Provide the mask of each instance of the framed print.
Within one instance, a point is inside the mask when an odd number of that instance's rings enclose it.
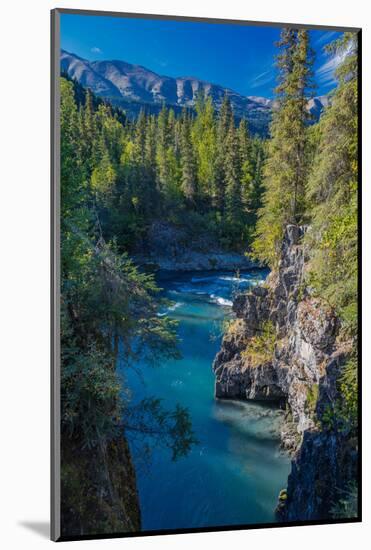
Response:
[[[361,521],[360,406],[360,235],[360,84],[361,30],[348,28],[56,9],[52,15],[52,540],[70,540]]]

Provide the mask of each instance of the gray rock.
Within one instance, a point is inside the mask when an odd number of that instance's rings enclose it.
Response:
[[[339,323],[331,309],[311,295],[310,289],[302,287],[306,256],[303,240],[307,228],[289,224],[284,235],[280,262],[277,270],[270,274],[264,287],[256,287],[248,293],[239,295],[234,299],[233,310],[240,323],[233,326],[233,333],[224,335],[221,349],[214,360],[215,397],[285,402],[287,407],[287,415],[281,431],[282,446],[293,455],[292,468],[285,497],[278,502],[277,512],[278,518],[285,521],[319,519],[327,519],[336,495],[355,475],[357,454],[348,437],[335,431],[319,429],[318,422],[337,397],[339,376],[341,372],[341,366],[349,357],[351,346],[340,350],[335,346]],[[275,330],[276,340],[273,353],[264,357],[260,364],[256,364],[256,356],[249,355],[249,343],[263,334],[262,329],[265,322],[271,322]]]

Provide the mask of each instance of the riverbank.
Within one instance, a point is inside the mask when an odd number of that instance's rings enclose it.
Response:
[[[221,250],[217,250],[206,252],[198,252],[194,250],[186,250],[180,254],[172,256],[150,254],[152,255],[135,255],[133,258],[137,266],[156,271],[181,272],[204,271],[215,271],[228,270],[232,271],[252,269],[259,265],[251,261],[244,255],[232,252],[226,252]]]
[[[232,251],[221,247],[216,240],[208,234],[201,234],[196,236],[185,227],[180,227],[164,222],[154,222],[149,229],[145,238],[138,249],[133,255],[133,260],[138,266],[155,271],[159,270],[173,272],[210,271],[217,271],[226,270],[231,271],[252,269],[260,267],[259,263],[254,262],[242,251]]]

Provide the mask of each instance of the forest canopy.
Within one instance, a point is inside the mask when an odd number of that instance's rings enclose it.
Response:
[[[154,274],[138,267],[133,258],[143,247],[151,225],[160,220],[176,227],[186,228],[191,236],[208,235],[224,250],[249,255],[261,266],[278,269],[285,227],[290,224],[305,226],[304,244],[308,256],[304,284],[335,313],[341,326],[339,339],[344,343],[352,343],[353,351],[343,370],[339,386],[340,396],[328,418],[329,424],[354,435],[357,429],[357,409],[358,233],[357,52],[353,34],[346,33],[328,48],[329,54],[344,53],[336,74],[338,84],[319,122],[314,124],[306,105],[314,92],[313,75],[314,57],[307,30],[283,29],[278,45],[276,102],[268,139],[250,135],[247,120],[235,118],[227,93],[218,112],[209,97],[199,93],[193,110],[185,109],[179,114],[165,104],[157,115],[142,110],[134,120],[65,76],[60,80],[61,168],[61,430],[65,448],[76,454],[118,440],[124,434],[144,434],[169,449],[174,460],[186,455],[196,443],[188,410],[179,405],[168,411],[157,395],[132,405],[124,373],[140,359],[156,365],[169,358],[179,358],[177,323],[159,312],[166,304]],[[70,480],[71,457],[65,452],[63,479],[65,495],[73,495],[75,489]],[[124,362],[124,372],[119,374],[117,368],[118,358]]]

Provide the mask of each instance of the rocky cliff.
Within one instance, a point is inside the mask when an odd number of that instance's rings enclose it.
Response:
[[[286,408],[286,419],[281,434],[283,447],[292,454],[292,468],[288,481],[287,489],[281,492],[277,513],[280,520],[289,521],[325,519],[330,517],[331,509],[339,494],[356,475],[357,456],[356,443],[347,435],[325,426],[324,418],[328,409],[338,398],[338,380],[342,366],[349,356],[351,345],[337,342],[339,323],[332,311],[312,295],[304,283],[306,264],[306,251],[301,241],[307,228],[289,225],[284,236],[280,260],[277,270],[270,274],[265,284],[254,288],[249,293],[238,295],[233,304],[235,316],[224,336],[221,349],[215,359],[213,366],[216,378],[215,393],[217,398],[235,398],[275,402]]]
[[[66,436],[62,437],[61,484],[61,533],[63,538],[90,535],[130,532],[139,532],[141,527],[141,520],[135,472],[126,438],[121,435],[108,442],[102,442],[93,448],[82,447],[79,441]]]

